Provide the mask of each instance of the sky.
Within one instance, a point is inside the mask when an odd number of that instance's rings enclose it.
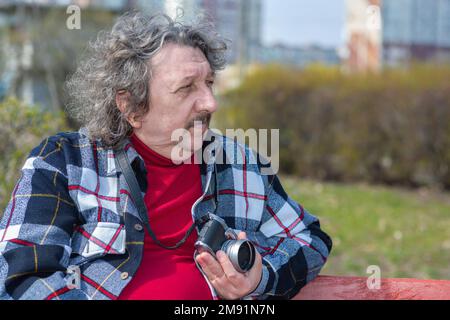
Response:
[[[335,47],[339,46],[344,42],[342,37],[345,15],[345,0],[263,0],[263,16],[262,39],[265,44],[282,43],[290,45],[301,45],[316,44],[328,47]]]

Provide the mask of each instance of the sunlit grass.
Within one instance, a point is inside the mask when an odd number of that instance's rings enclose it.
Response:
[[[382,277],[400,277],[430,279],[450,279],[450,193],[427,190],[414,190],[357,184],[347,184],[325,183],[300,179],[292,177],[281,177],[281,181],[289,195],[302,204],[310,212],[320,218],[322,227],[333,239],[334,246],[330,257],[322,272],[323,274],[367,276],[366,270],[369,265],[380,265]]]

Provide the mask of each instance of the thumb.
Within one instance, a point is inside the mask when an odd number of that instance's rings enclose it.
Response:
[[[247,239],[246,233],[242,231],[238,234],[238,239],[240,240]]]

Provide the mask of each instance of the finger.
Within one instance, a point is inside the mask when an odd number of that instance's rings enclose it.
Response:
[[[250,268],[249,273],[254,273],[252,272],[260,273],[262,269],[262,257],[258,251],[256,250],[255,249],[256,254],[255,255],[255,262],[251,269]]]
[[[210,254],[206,252],[202,253],[196,257],[197,261],[200,265],[210,281],[217,279],[215,278],[220,278],[224,276],[225,274],[221,266],[221,264]]]
[[[238,235],[238,239],[240,240],[247,239],[246,232],[241,231]]]
[[[221,251],[218,251],[216,255],[223,271],[228,280],[234,285],[239,285],[245,277],[245,276],[236,270],[233,265],[228,256],[224,252],[220,250]]]
[[[234,287],[230,281],[227,278],[223,272],[221,277],[217,277],[217,272],[215,273],[208,267],[212,264],[208,264],[207,261],[211,258],[220,266],[220,265],[210,254],[206,253],[202,253],[196,257],[197,261],[201,266],[202,270],[213,286],[216,290],[219,296],[223,297],[227,299],[231,299],[235,296],[229,294],[234,294]]]

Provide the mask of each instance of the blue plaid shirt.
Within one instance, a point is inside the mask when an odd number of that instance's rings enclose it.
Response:
[[[123,175],[115,165],[115,154],[113,149],[107,148],[99,141],[91,141],[82,128],[79,132],[61,133],[46,139],[39,146],[32,150],[22,169],[22,174],[13,191],[11,199],[0,221],[0,299],[116,299],[131,280],[139,267],[143,253],[144,235],[145,229],[133,202]],[[309,213],[299,204],[288,197],[275,174],[261,174],[262,165],[257,155],[249,148],[223,136],[217,136],[215,142],[205,142],[202,149],[209,159],[200,166],[203,195],[192,205],[192,219],[198,219],[210,212],[220,215],[235,232],[245,231],[262,256],[263,266],[262,277],[258,287],[244,299],[291,298],[304,286],[318,275],[330,252],[332,243],[328,235],[321,230],[318,219]],[[125,149],[143,194],[147,187],[145,164],[128,140]],[[80,281],[78,286],[69,285],[74,275],[69,271],[74,265],[80,269]],[[234,152],[233,161],[217,161],[219,153],[225,159]],[[215,291],[209,282],[213,298],[218,298]]]

